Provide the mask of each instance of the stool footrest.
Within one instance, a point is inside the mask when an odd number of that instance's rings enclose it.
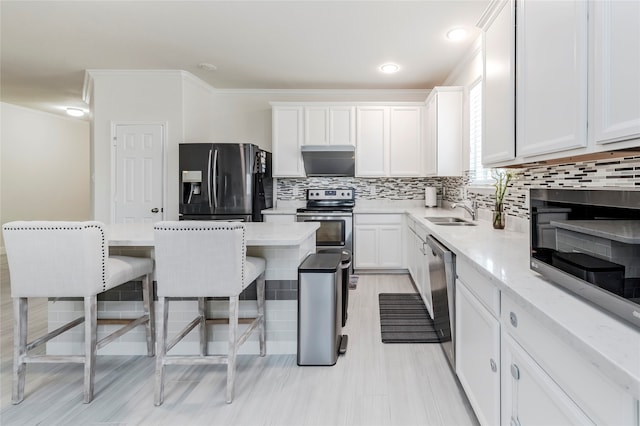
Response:
[[[31,342],[26,345],[26,352],[27,352],[54,338],[70,329],[75,327],[83,322],[84,322],[84,317],[80,317],[63,325],[62,326]]]
[[[137,326],[144,324],[149,321],[149,315],[145,315],[133,320],[129,320],[128,324],[115,331],[109,335],[98,341],[96,345],[96,349],[99,349],[126,333]]]
[[[85,356],[79,355],[72,356],[44,355],[35,355],[31,356],[26,356],[21,360],[26,363],[85,363]]]

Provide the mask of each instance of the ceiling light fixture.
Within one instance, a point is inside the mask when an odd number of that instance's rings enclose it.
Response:
[[[384,73],[391,74],[399,71],[400,68],[399,65],[392,63],[388,63],[384,64],[379,67],[380,71]]]
[[[79,108],[67,107],[66,109],[66,113],[71,116],[76,117],[81,117],[85,115],[85,111]]]
[[[451,40],[452,41],[459,41],[464,39],[468,36],[468,32],[466,29],[462,28],[456,28],[449,30],[446,35],[447,39]]]
[[[208,71],[216,71],[218,67],[210,63],[206,63],[202,62],[202,63],[197,64],[198,68]]]

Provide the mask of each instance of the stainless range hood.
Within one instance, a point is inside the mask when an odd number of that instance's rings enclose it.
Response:
[[[303,145],[301,148],[306,176],[314,176],[353,177],[355,174],[355,147],[351,145]]]

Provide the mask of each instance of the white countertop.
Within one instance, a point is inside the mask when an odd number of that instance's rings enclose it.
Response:
[[[315,233],[319,227],[319,223],[311,222],[282,224],[276,223],[254,222],[245,223],[247,232],[246,237],[246,242],[247,246],[290,246],[299,245]],[[154,244],[153,231],[153,224],[112,224],[107,227],[107,235],[109,246],[121,246],[152,247]]]
[[[563,340],[584,356],[597,368],[636,398],[640,400],[640,330],[608,313],[565,291],[530,269],[529,264],[530,245],[528,233],[494,230],[489,221],[476,221],[477,226],[438,226],[426,220],[425,216],[462,216],[463,211],[429,208],[405,209],[440,241],[456,254],[476,264],[476,269],[498,287],[501,291],[510,296]],[[396,212],[396,208],[389,211]]]

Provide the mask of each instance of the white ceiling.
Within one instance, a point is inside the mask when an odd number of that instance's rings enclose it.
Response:
[[[184,70],[192,73],[218,89],[427,89],[442,83],[479,34],[475,25],[491,0],[365,1],[314,1],[300,0],[278,1],[121,1],[20,1],[1,0],[0,5],[1,101],[56,113],[66,106],[87,107],[81,100],[85,69],[163,69]],[[472,30],[472,36],[463,42],[454,43],[445,39],[445,32],[453,27],[465,27]],[[392,75],[381,74],[376,67],[386,62],[397,62],[402,68],[399,73]],[[217,71],[203,71],[197,65],[203,62],[215,64]]]

